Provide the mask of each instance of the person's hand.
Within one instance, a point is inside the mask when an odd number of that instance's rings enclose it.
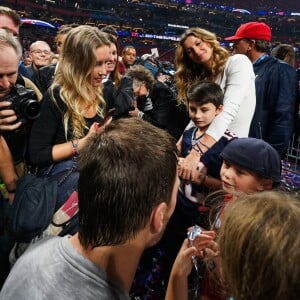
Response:
[[[200,253],[198,256],[203,257],[204,252],[200,252],[202,251],[208,247],[210,247],[211,243],[215,241],[212,240],[215,238],[215,232],[213,231],[207,231],[203,230],[200,235],[196,236],[194,240],[193,241],[193,246],[195,246]]]
[[[104,124],[102,125],[96,122],[93,123],[90,128],[89,131],[86,136],[80,139],[78,145],[79,143],[79,150],[83,149],[82,148],[86,143],[87,139],[88,139],[94,135],[94,134],[103,132],[104,128],[112,122],[112,116],[110,116],[110,117],[106,119]]]
[[[181,179],[194,182],[197,181],[199,175],[198,164],[200,160],[200,153],[196,152],[197,151],[192,150],[189,155],[184,158],[184,159],[179,161],[178,166],[178,174]]]
[[[219,247],[218,243],[213,240],[206,244],[205,250],[204,248],[203,251],[203,257],[206,259],[211,259],[219,256],[220,254]]]
[[[138,117],[138,114],[140,111],[136,106],[134,110],[131,110],[128,112],[129,116],[134,117]]]
[[[12,104],[11,103],[7,101],[3,101],[2,103],[0,100],[0,131],[11,131],[15,130],[21,126],[22,122],[16,122],[17,118],[17,117],[14,110],[7,108],[8,107]]]
[[[191,272],[193,265],[192,261],[192,257],[197,255],[200,253],[199,252],[196,247],[190,247],[189,244],[188,239],[185,239],[181,247],[173,264],[172,271],[173,276],[187,277]]]

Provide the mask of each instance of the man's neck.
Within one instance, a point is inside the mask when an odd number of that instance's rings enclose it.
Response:
[[[252,52],[254,53],[250,53],[252,54],[248,56],[252,63],[253,63],[258,59],[266,53],[260,52]]]
[[[91,249],[84,249],[80,243],[78,237],[78,233],[76,235],[70,238],[70,242],[75,249],[92,262],[97,266],[106,272],[109,278],[119,285],[124,292],[129,293],[136,270],[144,249],[143,245],[138,245],[138,242],[127,243],[117,246],[106,246],[98,247]]]

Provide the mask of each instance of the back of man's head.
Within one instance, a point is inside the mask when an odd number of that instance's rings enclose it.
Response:
[[[153,209],[163,202],[169,204],[176,177],[177,159],[175,142],[169,134],[145,121],[133,118],[134,119],[121,119],[113,122],[105,128],[103,133],[94,136],[80,154],[80,176],[78,184],[79,204],[79,240],[84,248],[114,245],[120,245],[135,237],[138,232],[146,227],[150,220]]]

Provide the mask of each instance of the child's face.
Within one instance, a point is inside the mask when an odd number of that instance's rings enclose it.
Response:
[[[195,126],[200,129],[203,129],[209,126],[214,119],[222,110],[222,106],[221,106],[217,108],[214,104],[210,103],[208,103],[201,105],[193,101],[189,101],[189,115],[190,119],[194,122]]]
[[[233,195],[237,195],[241,193],[247,193],[247,194],[256,192],[264,189],[262,179],[239,166],[231,163],[227,161],[223,161],[220,173],[223,189],[225,192]]]

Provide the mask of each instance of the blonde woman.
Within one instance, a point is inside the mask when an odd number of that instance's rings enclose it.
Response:
[[[61,55],[59,67],[53,83],[48,91],[43,98],[40,117],[35,122],[32,129],[30,141],[30,158],[33,163],[39,167],[47,166],[55,162],[66,160],[77,155],[85,144],[88,137],[97,131],[99,123],[102,121],[105,109],[105,102],[102,95],[102,81],[105,77],[107,73],[106,68],[106,63],[109,58],[109,48],[110,44],[105,33],[100,32],[99,29],[87,25],[83,25],[71,30],[66,37]]]
[[[220,46],[215,34],[201,28],[189,28],[181,37],[176,52],[176,59],[177,71],[175,76],[178,93],[178,101],[187,105],[187,92],[190,86],[197,81],[206,80],[210,80],[220,85],[224,93],[224,97],[223,101],[224,105],[223,110],[213,121],[202,138],[199,144],[202,153],[206,151],[220,138],[227,129],[241,137],[247,137],[254,112],[256,103],[255,88],[255,77],[251,63],[244,55],[238,55],[230,56],[226,49]],[[190,180],[197,176],[196,171],[197,165],[199,161],[199,154],[192,150],[190,155],[182,162],[179,174],[184,179]]]

